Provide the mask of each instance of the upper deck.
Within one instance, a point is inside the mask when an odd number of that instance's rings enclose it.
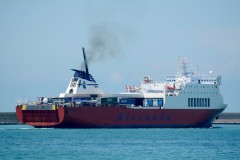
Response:
[[[166,81],[166,82],[170,83],[174,83],[180,81],[184,81],[185,83],[198,84],[213,84],[220,85],[221,83],[221,76],[213,75],[187,75],[189,76],[173,75],[175,76],[170,75],[165,77]]]
[[[179,58],[180,72],[176,75],[165,76],[167,84],[168,83],[176,83],[189,84],[187,83],[194,84],[211,84],[220,85],[221,83],[221,76],[215,75],[214,76],[212,70],[211,72],[210,70],[208,74],[199,74],[199,72],[196,72],[196,73],[188,69],[188,64],[186,59],[181,58],[180,60]]]

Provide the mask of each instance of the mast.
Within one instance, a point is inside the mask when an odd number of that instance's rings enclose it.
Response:
[[[180,74],[181,72],[181,76],[187,76],[188,72],[187,71],[187,59],[181,58],[179,58],[179,62],[181,71]]]

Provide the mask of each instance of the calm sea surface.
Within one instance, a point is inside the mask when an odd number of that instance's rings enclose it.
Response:
[[[141,160],[152,159],[223,159],[227,160],[240,159],[240,125],[216,125],[212,128],[206,129],[125,129],[38,129],[24,125],[0,125],[0,159],[54,159],[58,160],[63,159],[85,159],[87,160],[102,159],[120,160],[127,159]]]

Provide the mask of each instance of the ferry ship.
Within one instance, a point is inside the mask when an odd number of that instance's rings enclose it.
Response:
[[[139,86],[132,86],[126,85],[124,92],[112,94],[103,92],[99,85],[89,72],[88,67],[87,60],[84,49],[82,47],[85,66],[85,70],[71,69],[75,72],[67,88],[65,93],[60,93],[59,97],[37,97],[37,102],[23,103],[16,106],[16,111],[17,117],[20,123],[30,125],[35,127],[72,128],[164,128],[169,128],[204,127],[211,127],[213,122],[224,110],[227,106],[223,101],[223,96],[220,94],[221,76],[213,75],[212,70],[207,74],[202,75],[189,71],[186,59],[179,59],[180,71],[177,75],[165,76],[166,80],[163,82],[154,81],[150,76],[145,76]]]

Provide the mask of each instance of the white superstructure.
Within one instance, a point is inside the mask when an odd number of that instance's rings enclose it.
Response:
[[[219,91],[219,87],[221,84],[221,76],[212,75],[212,71],[205,75],[195,74],[187,70],[187,64],[185,59],[179,59],[181,70],[179,74],[172,76],[166,76],[166,81],[161,83],[152,80],[151,76],[146,76],[142,82],[139,87],[133,86],[135,87],[126,86],[126,91],[132,93],[139,93],[145,100],[154,105],[154,101],[161,99],[163,99],[163,108],[170,109],[215,109],[224,108],[228,105],[223,104],[223,98]],[[156,107],[159,104],[155,103]]]
[[[121,105],[125,105],[131,107],[145,107],[150,109],[154,108],[171,109],[224,109],[227,105],[223,103],[223,98],[220,92],[219,87],[221,84],[221,76],[213,75],[211,70],[208,74],[201,75],[198,73],[196,74],[188,69],[186,59],[179,59],[180,68],[180,72],[176,75],[166,76],[166,82],[159,82],[155,81],[149,76],[145,76],[142,83],[138,86],[130,86],[126,85],[126,91],[121,93],[113,94],[105,94],[100,88],[93,77],[89,73],[86,59],[85,54],[83,49],[84,58],[85,62],[85,71],[80,70],[72,69],[75,73],[71,79],[65,93],[61,93],[59,97],[62,98],[69,98],[73,101],[77,98],[86,98],[86,97],[90,98],[89,101],[98,102],[98,104],[105,103],[105,104],[113,102]]]

